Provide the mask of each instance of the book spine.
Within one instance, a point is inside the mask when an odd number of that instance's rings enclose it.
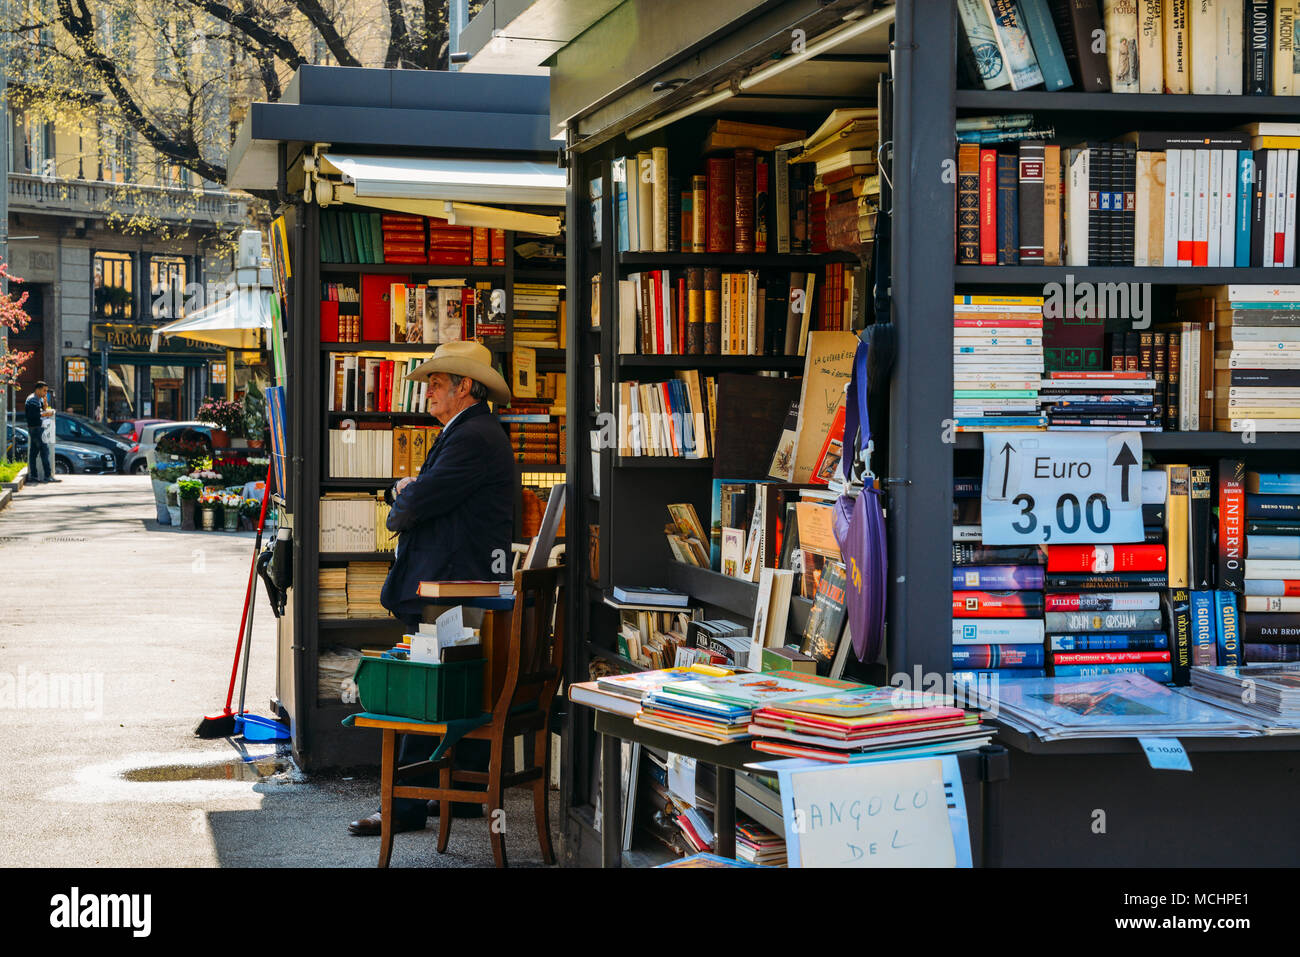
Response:
[[[1163,626],[1162,613],[1159,609],[1149,610],[1081,612],[1046,612],[1044,616],[1046,632],[1051,633],[1129,632],[1155,630]]]
[[[1103,5],[1108,67],[1111,91],[1115,93],[1139,93],[1138,34],[1138,15],[1137,0],[1103,0]]]
[[[1043,607],[1042,594],[1037,592],[1015,591],[959,591],[952,594],[952,613],[954,618],[977,617],[1006,618],[1041,618]]]
[[[1238,197],[1237,188],[1238,166],[1238,152],[1234,150],[1223,150],[1221,166],[1222,185],[1221,190],[1221,216],[1219,265],[1226,268],[1234,266],[1235,260]]]
[[[980,78],[985,88],[990,90],[1005,87],[1010,84],[1010,76],[998,46],[988,14],[981,0],[957,0],[957,9],[971,52],[980,72]]]
[[[1210,150],[1195,150],[1193,206],[1193,227],[1191,257],[1191,266],[1208,266]]]
[[[669,250],[668,236],[669,232],[668,219],[669,193],[668,164],[668,148],[656,146],[651,149],[651,168],[652,180],[651,184],[652,214],[652,251],[657,252],[665,252]]]
[[[1040,70],[1016,0],[985,0],[996,41],[1010,73],[1012,90],[1020,90],[1043,83],[1043,76]]]
[[[735,253],[751,253],[755,251],[755,189],[756,157],[753,149],[737,149],[734,153],[733,167],[734,173],[734,233]]]
[[[1177,265],[1181,267],[1193,265],[1193,250],[1196,174],[1196,155],[1200,151],[1185,149],[1180,151],[1179,194],[1177,238]]]
[[[1203,590],[1210,589],[1214,565],[1212,549],[1211,525],[1212,521],[1212,470],[1207,466],[1191,466],[1189,470],[1189,545],[1191,552],[1191,583],[1193,588]]]
[[[1244,20],[1245,6],[1243,0],[1218,3],[1217,68],[1216,92],[1221,95],[1239,95],[1243,92],[1245,68],[1243,53],[1245,34]]]
[[[1163,227],[1163,266],[1168,267],[1175,267],[1179,265],[1178,235],[1180,196],[1181,149],[1170,149],[1165,152],[1165,171]]]
[[[1190,65],[1191,79],[1191,94],[1212,94],[1216,92],[1217,76],[1217,43],[1218,15],[1213,0],[1191,0],[1189,26],[1191,53]]]
[[[735,251],[735,234],[734,159],[716,158],[707,159],[707,253],[730,253]]]
[[[1190,7],[1196,0],[1165,0],[1163,25],[1164,31],[1164,92],[1174,94],[1186,94],[1190,92]]]
[[[952,650],[953,667],[958,669],[971,668],[1022,668],[1040,667],[1044,664],[1045,652],[1041,646],[1022,644],[990,644],[954,646]]]
[[[1192,665],[1213,667],[1216,662],[1216,631],[1213,593],[1205,590],[1194,590],[1190,592],[1192,624]]]
[[[1067,88],[1073,84],[1062,43],[1052,22],[1052,16],[1047,0],[1020,0],[1020,10],[1043,80],[1044,89],[1049,92]]]
[[[1061,171],[1061,160],[1060,147],[1050,143],[1044,147],[1043,188],[1044,199],[1043,206],[1043,262],[1047,265],[1062,265],[1062,247],[1061,212],[1062,206]]]
[[[1088,168],[1088,178],[1087,231],[1088,243],[1085,262],[1080,265],[1096,266],[1109,264],[1109,225],[1107,213],[1109,205],[1109,150],[1105,147],[1096,143],[1087,145],[1086,150],[1089,157]]]
[[[635,186],[638,192],[637,205],[638,250],[645,252],[654,251],[656,230],[656,210],[654,184],[655,173],[653,152],[648,150],[640,152],[636,155],[636,177]]]
[[[1293,94],[1294,46],[1294,30],[1296,15],[1296,0],[1274,0],[1273,36],[1272,49],[1272,95],[1289,95]]]
[[[1079,65],[1082,92],[1110,92],[1110,87],[1108,62],[1104,43],[1099,50],[1094,38],[1104,35],[1101,15],[1097,0],[1068,0],[1076,55]]]
[[[1175,685],[1185,685],[1189,683],[1192,654],[1191,632],[1192,628],[1190,592],[1184,588],[1174,588],[1169,593],[1169,604],[1168,613],[1172,680]]]
[[[1167,650],[1169,646],[1168,636],[1163,630],[1138,633],[1096,633],[1072,635],[1052,635],[1049,639],[1051,651],[1078,652],[1122,651],[1154,651]]]
[[[1057,677],[1096,677],[1119,674],[1140,674],[1155,682],[1169,683],[1173,680],[1170,666],[1166,664],[1152,663],[1115,663],[1115,664],[1053,665],[1053,675]]]
[[[1233,667],[1242,664],[1237,597],[1233,592],[1220,590],[1213,593],[1214,601],[1216,656],[1215,665]]]
[[[769,223],[771,216],[770,187],[770,163],[766,154],[758,154],[755,160],[754,209],[754,247],[756,253],[767,253],[769,244]]]
[[[1247,0],[1247,35],[1245,93],[1253,95],[1272,95],[1273,0]]]
[[[979,204],[980,216],[980,265],[999,265],[998,247],[998,155],[994,149],[980,150]]]
[[[974,144],[962,144],[958,146],[957,259],[958,264],[976,265],[980,263],[980,148]]]
[[[1221,247],[1222,219],[1223,210],[1222,203],[1222,163],[1223,159],[1221,150],[1209,150],[1208,212],[1207,265],[1215,268],[1221,265],[1219,258]]]
[[[967,590],[1042,589],[1045,574],[1041,565],[1019,566],[1015,565],[991,565],[954,568],[952,572],[952,586],[954,591]]]
[[[695,253],[703,253],[707,251],[707,228],[709,211],[708,200],[707,175],[693,175],[692,180],[692,215],[691,243],[689,251]]]
[[[1019,145],[1018,168],[1018,205],[1019,229],[1018,242],[1019,262],[1023,265],[1043,264],[1045,243],[1044,234],[1045,205],[1044,201],[1045,161],[1045,144],[1041,141],[1022,141]]]
[[[1016,156],[998,154],[997,162],[997,265],[1019,265],[1019,205],[1017,201],[1018,170]]]
[[[1244,482],[1245,462],[1239,459],[1220,459],[1218,466],[1218,499],[1219,511],[1217,584],[1220,589],[1239,593],[1244,585],[1244,535],[1243,526],[1245,518],[1244,497]]]
[[[1163,0],[1138,0],[1138,86],[1141,93],[1159,94],[1164,92],[1163,13]]]
[[[704,336],[703,340],[704,348],[703,355],[721,355],[721,268],[707,268],[703,270],[704,286]]]

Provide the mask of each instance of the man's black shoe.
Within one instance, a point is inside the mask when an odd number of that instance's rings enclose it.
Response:
[[[348,827],[349,833],[355,836],[377,836],[381,834],[382,820],[380,812],[376,812],[370,816],[350,823]],[[398,818],[394,824],[394,833],[402,833],[407,831],[423,829],[426,823],[422,821],[417,824],[405,822]]]

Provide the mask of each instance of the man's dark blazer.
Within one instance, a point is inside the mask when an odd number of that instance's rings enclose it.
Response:
[[[463,410],[436,440],[416,479],[394,498],[390,489],[386,496],[392,504],[386,528],[400,534],[398,551],[380,596],[383,606],[399,617],[421,614],[427,602],[416,597],[419,582],[443,580],[492,580],[510,577],[515,488],[518,484],[513,452],[501,424],[482,401]]]

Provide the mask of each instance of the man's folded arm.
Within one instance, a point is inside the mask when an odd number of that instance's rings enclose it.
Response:
[[[462,503],[483,478],[484,460],[482,453],[482,443],[467,436],[452,447],[444,449],[436,463],[416,478],[398,495],[393,498],[387,521],[388,531],[403,532],[422,522],[450,511]]]

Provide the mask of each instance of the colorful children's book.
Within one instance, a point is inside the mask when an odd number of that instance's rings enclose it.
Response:
[[[806,697],[833,695],[839,692],[859,692],[869,689],[866,685],[789,671],[747,673],[666,684],[662,690],[666,693],[713,704],[723,704],[752,709],[775,703]]]

